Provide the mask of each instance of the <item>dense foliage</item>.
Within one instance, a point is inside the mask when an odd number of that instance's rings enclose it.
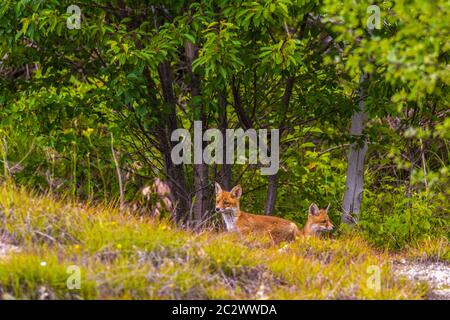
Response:
[[[249,211],[273,213],[303,223],[308,206],[313,201],[324,207],[330,202],[332,219],[339,222],[346,180],[347,158],[350,144],[363,140],[368,143],[364,174],[365,189],[358,229],[373,243],[391,248],[399,248],[419,238],[449,235],[449,143],[450,133],[449,100],[449,23],[450,3],[446,1],[296,1],[292,0],[176,1],[76,1],[81,13],[80,29],[67,27],[73,13],[66,13],[72,1],[0,0],[0,132],[2,179],[43,191],[65,194],[88,201],[110,201],[121,195],[125,203],[136,201],[141,195],[140,190],[158,176],[167,181],[177,206],[175,217],[180,224],[199,223],[212,217],[213,181],[219,181],[228,188],[239,182],[244,188],[243,208]],[[174,165],[170,160],[170,152],[175,142],[170,141],[170,133],[179,126],[192,130],[194,120],[201,120],[204,128],[280,129],[280,170],[276,176],[259,176],[257,165]],[[352,116],[362,101],[368,118],[362,137],[349,135]],[[379,5],[380,28],[368,28],[369,5]]]

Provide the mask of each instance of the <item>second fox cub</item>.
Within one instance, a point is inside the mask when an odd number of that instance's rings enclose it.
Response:
[[[308,219],[303,229],[299,229],[295,223],[278,217],[271,216],[257,215],[244,212],[240,210],[239,201],[242,194],[242,188],[238,185],[233,188],[230,192],[224,191],[218,183],[215,183],[216,199],[216,204],[215,211],[221,213],[226,225],[227,231],[237,231],[243,234],[248,234],[252,233],[268,235],[275,243],[294,240],[298,236],[306,236],[315,235],[323,231],[331,231],[334,227],[327,213],[328,209],[319,209],[317,205],[313,203],[309,208]]]

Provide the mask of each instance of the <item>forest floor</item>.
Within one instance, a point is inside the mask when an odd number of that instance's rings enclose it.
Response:
[[[430,288],[431,292],[428,298],[438,300],[450,300],[450,266],[448,263],[440,262],[432,262],[428,261],[424,262],[418,261],[408,261],[404,259],[401,259],[396,261],[394,268],[400,275],[404,275],[412,281],[425,281]]]
[[[8,244],[0,241],[0,260],[4,258],[7,258],[9,255],[19,251],[18,247],[11,245]]]
[[[242,239],[238,235],[219,232],[193,232],[179,229],[166,222],[134,215],[130,212],[119,213],[115,207],[90,206],[58,200],[53,197],[33,195],[23,189],[0,187],[0,299],[380,299],[449,299],[450,275],[448,240],[428,240],[399,252],[388,252],[374,248],[356,233],[332,239],[302,238],[295,242],[273,247],[264,239]],[[73,274],[68,270],[72,265],[80,268],[80,289],[69,289],[68,278]]]
[[[413,281],[426,282],[430,289],[430,293],[428,294],[427,299],[434,300],[450,300],[450,266],[448,263],[440,262],[434,262],[408,261],[402,258],[398,260],[394,261],[394,266],[393,268],[399,276],[404,276]],[[12,254],[18,253],[20,251],[18,247],[1,242],[0,243],[0,261]]]

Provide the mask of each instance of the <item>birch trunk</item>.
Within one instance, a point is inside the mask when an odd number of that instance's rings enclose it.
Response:
[[[364,83],[368,76],[364,72],[361,76],[359,83],[359,100],[358,111],[353,114],[351,121],[350,135],[358,140],[351,145],[348,160],[348,165],[346,181],[346,188],[344,197],[343,208],[342,222],[349,224],[353,224],[357,222],[359,217],[360,209],[364,188],[364,162],[368,147],[366,141],[360,139],[368,117],[367,113],[365,111],[364,97],[366,91],[364,87]]]

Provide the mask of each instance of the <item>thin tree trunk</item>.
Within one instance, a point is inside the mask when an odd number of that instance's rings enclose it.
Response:
[[[119,203],[120,205],[119,210],[121,215],[122,215],[124,207],[124,190],[122,180],[122,175],[120,169],[120,165],[116,156],[114,148],[114,139],[112,131],[111,133],[111,150],[114,163],[116,168],[116,172],[118,180],[119,188]]]
[[[268,176],[268,186],[265,206],[264,213],[268,215],[272,214],[274,210],[278,191],[278,180],[279,174],[278,172],[273,175]],[[293,88],[295,80],[291,75],[287,80],[285,92],[282,99],[282,114],[280,122],[280,138],[281,138],[285,125],[288,110]]]
[[[208,195],[210,194],[208,186],[208,165],[203,163],[194,165],[194,179],[195,199],[194,206],[193,204],[194,218],[196,223],[199,224],[204,220],[207,214],[210,209],[208,203],[209,205],[209,199]]]
[[[178,223],[184,223],[188,217],[190,206],[190,200],[188,190],[186,185],[184,169],[182,164],[174,164],[171,158],[171,151],[177,142],[171,142],[171,133],[178,128],[176,112],[176,102],[172,85],[172,77],[169,62],[163,62],[158,67],[158,71],[163,93],[164,100],[168,106],[164,109],[161,121],[158,129],[159,133],[158,137],[162,154],[164,159],[165,173],[168,179],[168,183],[171,190],[172,200],[176,206],[175,211],[175,218]]]
[[[238,117],[239,122],[245,130],[249,129],[252,127],[252,123],[250,119],[248,114],[245,111],[243,107],[242,101],[239,90],[239,85],[236,81],[235,77],[233,75],[232,81],[231,88],[232,86],[233,102],[233,106],[236,113]]]
[[[357,139],[359,140],[351,144],[348,160],[348,164],[345,195],[344,196],[342,222],[349,224],[353,224],[358,221],[364,188],[364,162],[368,147],[365,140]],[[351,121],[350,135],[356,138],[360,138],[368,117],[367,113],[365,111],[365,106],[364,101],[366,89],[365,88],[365,81],[367,80],[367,76],[364,72],[360,78],[358,91],[359,97],[359,110],[353,114]]]
[[[223,163],[221,166],[221,183],[222,187],[226,190],[230,190],[232,188],[231,183],[231,164],[227,164],[225,154],[226,156],[226,148],[227,142],[226,131],[228,123],[227,116],[227,102],[223,94],[219,94],[219,128],[222,134],[223,140]]]
[[[424,139],[420,138],[420,144],[421,156],[422,164],[424,175],[424,184],[426,193],[428,194],[428,187],[427,174],[427,170],[425,153],[425,149],[426,149],[424,146],[423,140]]]
[[[219,130],[221,131],[223,139],[223,162],[221,166],[220,180],[222,186],[226,191],[231,189],[232,178],[231,165],[226,163],[226,147],[227,143],[234,143],[234,141],[227,141],[226,130],[228,125],[227,112],[227,100],[226,87],[218,90],[219,116]],[[242,125],[242,121],[241,117],[244,116],[244,121],[248,120],[245,114],[242,116],[242,107],[241,102],[238,91],[235,86],[235,78],[233,75],[231,87],[234,99],[233,107],[234,107],[237,115],[241,125]],[[214,6],[214,11],[216,15],[217,19],[217,28],[219,31],[221,22],[220,19],[222,13],[218,4],[216,3]],[[247,129],[244,123],[243,127]]]
[[[278,182],[278,173],[275,174],[268,177],[268,185],[267,194],[264,213],[267,215],[269,215],[274,211],[276,199],[277,198]]]
[[[146,80],[149,100],[151,107],[161,111],[159,122],[154,131],[157,143],[157,147],[160,152],[163,159],[164,167],[164,174],[167,179],[167,183],[170,189],[170,197],[174,207],[174,218],[177,223],[184,223],[189,214],[191,200],[189,196],[189,191],[186,184],[185,175],[183,165],[177,165],[173,163],[171,156],[171,151],[176,143],[171,141],[171,133],[178,128],[176,112],[176,100],[174,94],[172,85],[173,81],[171,71],[170,63],[167,61],[158,65],[158,73],[162,89],[163,97],[166,106],[161,107],[160,103],[157,98],[158,89],[148,67],[144,67],[143,76]],[[153,20],[155,28],[158,32],[159,27],[158,18],[153,9]],[[135,43],[138,48],[142,48],[142,43],[136,38]],[[121,0],[121,8],[124,8],[124,2]]]
[[[209,203],[209,197],[210,191],[208,187],[208,165],[202,162],[201,164],[194,164],[194,183],[195,201],[193,207],[194,219],[197,224],[201,224],[210,208]],[[192,98],[199,97],[201,96],[200,87],[200,79],[192,70],[192,63],[196,58],[198,49],[194,44],[189,41],[185,41],[185,52],[187,60],[187,66],[189,77],[190,77],[189,86]],[[207,121],[204,109],[203,101],[199,107],[200,108],[199,117],[195,120],[200,120],[202,123],[202,131],[207,125]],[[204,144],[203,142],[202,149],[203,151]]]

